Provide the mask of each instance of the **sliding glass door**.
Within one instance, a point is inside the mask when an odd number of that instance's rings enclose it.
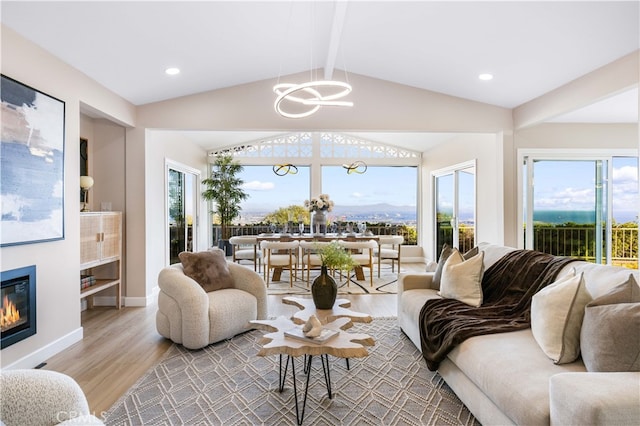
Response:
[[[523,215],[525,248],[537,250],[556,255],[573,257],[597,263],[637,266],[637,222],[638,190],[637,175],[638,157],[613,157],[555,158],[531,155],[524,157],[524,186]]]
[[[185,251],[193,251],[197,247],[196,240],[197,233],[194,228],[197,224],[198,203],[199,197],[197,187],[199,179],[199,172],[184,166],[167,162],[166,204],[167,212],[166,218],[167,240],[167,256],[168,264],[179,263],[178,253]]]
[[[475,211],[476,199],[475,176],[475,162],[469,162],[433,172],[434,187],[435,227],[435,252],[438,257],[445,243],[463,252],[470,250],[475,244]]]

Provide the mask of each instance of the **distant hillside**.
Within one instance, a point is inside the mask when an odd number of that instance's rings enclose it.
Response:
[[[351,206],[340,205],[336,205],[330,215],[334,216],[338,216],[354,214],[362,214],[375,212],[379,214],[415,214],[416,210],[416,206],[397,206],[386,203],[380,203],[376,204],[350,205]],[[246,205],[243,209],[243,213],[265,213],[264,206]]]
[[[361,214],[375,212],[380,214],[415,213],[416,211],[416,206],[398,206],[385,203],[378,203],[380,204],[358,205],[344,206],[340,205],[335,206],[331,214],[338,216],[354,214]]]

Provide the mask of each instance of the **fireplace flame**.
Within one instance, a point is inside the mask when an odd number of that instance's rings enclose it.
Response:
[[[19,321],[20,319],[20,314],[18,310],[13,302],[9,300],[6,294],[3,299],[2,308],[0,312],[0,327],[4,328],[9,326]]]

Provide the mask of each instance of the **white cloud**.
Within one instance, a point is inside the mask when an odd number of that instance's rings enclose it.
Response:
[[[246,190],[249,191],[269,191],[274,189],[275,187],[274,183],[272,182],[250,181],[252,182],[245,182],[242,187]]]
[[[587,208],[592,208],[595,202],[594,188],[573,188],[569,187],[555,192],[536,193],[534,200],[535,206],[538,209],[546,209],[551,210],[555,209],[572,210],[577,210]]]
[[[619,168],[614,168],[612,172],[614,186],[619,184],[626,183],[638,183],[638,171],[637,167],[631,166],[624,166]]]

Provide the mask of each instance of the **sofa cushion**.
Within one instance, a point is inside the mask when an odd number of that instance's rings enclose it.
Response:
[[[453,252],[454,248],[445,243],[443,246],[435,271],[432,282],[435,289],[439,289],[440,287],[442,272],[444,265],[449,257]],[[477,246],[464,253],[462,256],[466,261],[479,253],[479,249]],[[427,272],[430,272],[429,267],[427,267]]]
[[[442,248],[437,264],[435,272],[432,280],[433,288],[439,289],[441,280],[442,270],[446,261],[451,254],[453,249],[452,247],[445,243]]]
[[[182,252],[178,255],[184,270],[184,274],[196,281],[207,292],[233,287],[233,281],[227,263],[224,251],[217,248],[213,248],[209,250],[201,252]]]
[[[483,257],[484,253],[480,252],[466,261],[455,247],[445,263],[442,272],[439,295],[445,298],[449,298],[458,300],[468,305],[478,307],[482,305],[483,297],[482,288],[481,284],[484,271]]]
[[[581,348],[583,361],[588,371],[593,372],[634,371],[640,371],[640,306],[640,289],[632,274],[626,281],[614,288],[608,293],[590,302],[586,307],[581,333]]]
[[[568,274],[563,276],[534,295],[532,299],[531,312],[531,325],[533,336],[544,352],[557,364],[572,362],[580,355],[580,332],[583,319],[585,306],[591,299],[585,285],[583,274],[575,274],[575,270]]]
[[[531,328],[518,331],[478,336],[467,339],[451,351],[447,356],[458,368],[512,420],[514,424],[527,425],[549,424],[549,378],[557,373],[570,372],[585,372],[584,365],[579,361],[561,365],[553,364],[540,348],[532,336]]]

